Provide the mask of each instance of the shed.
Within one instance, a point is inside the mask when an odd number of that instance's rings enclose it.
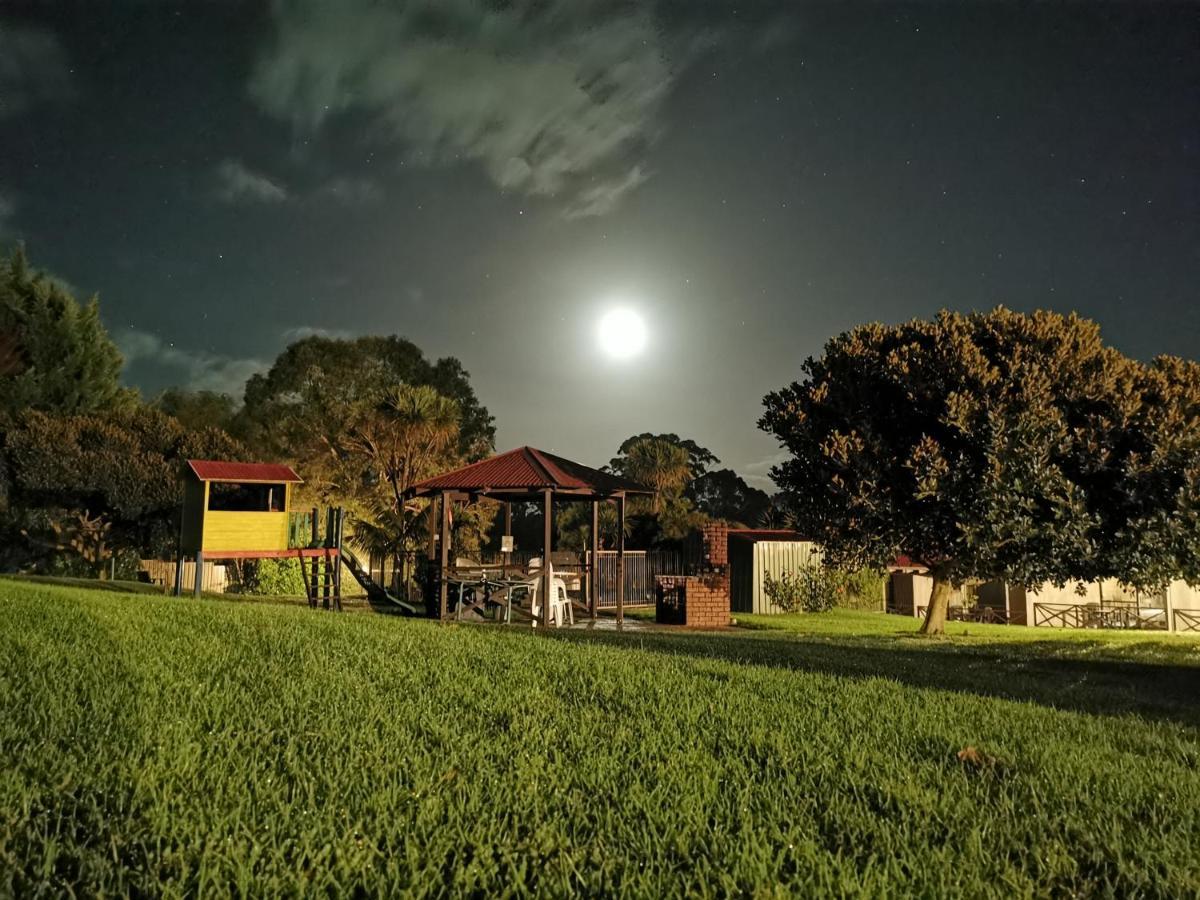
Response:
[[[732,613],[778,613],[783,611],[765,594],[764,582],[767,572],[776,577],[787,571],[795,571],[821,562],[820,550],[814,542],[805,539],[796,531],[768,529],[730,529],[729,535],[730,599]]]
[[[279,464],[189,460],[185,478],[183,510],[179,545],[184,554],[202,554],[209,558],[255,557],[273,553],[283,554],[289,547],[289,515],[293,490],[302,480],[290,466]]]

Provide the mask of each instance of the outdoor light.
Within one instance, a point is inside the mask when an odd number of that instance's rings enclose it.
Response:
[[[599,322],[598,337],[600,346],[607,355],[615,359],[627,359],[637,355],[644,349],[648,337],[644,321],[639,314],[629,308],[617,308],[606,313]]]

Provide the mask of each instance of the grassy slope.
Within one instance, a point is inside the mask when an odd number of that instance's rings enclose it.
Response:
[[[298,890],[434,893],[484,891],[683,893],[893,893],[997,895],[1063,893],[1182,896],[1200,887],[1200,732],[1193,704],[1200,673],[1189,641],[1005,636],[1003,643],[972,636],[934,643],[896,634],[901,620],[846,614],[764,623],[780,630],[724,635],[557,633],[321,614],[287,607],[126,596],[0,581],[0,890],[0,895],[79,885],[83,890],[270,894]],[[970,745],[982,751],[983,765],[961,763],[955,754]],[[1148,656],[1129,647],[1165,645]]]

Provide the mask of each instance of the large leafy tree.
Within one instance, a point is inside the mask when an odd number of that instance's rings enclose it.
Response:
[[[310,485],[322,499],[342,499],[326,495],[330,484],[324,476],[327,461],[337,456],[340,439],[363,411],[381,402],[389,389],[399,385],[427,386],[458,404],[459,416],[457,451],[462,458],[475,461],[488,453],[494,445],[493,417],[479,402],[460,362],[452,357],[430,362],[414,344],[400,337],[364,337],[347,340],[314,336],[294,342],[280,355],[267,373],[252,377],[246,386],[245,401],[236,426],[236,434],[265,455],[298,462]]]
[[[821,356],[804,362],[804,379],[767,396],[760,426],[776,435],[792,457],[773,470],[799,527],[824,545],[828,560],[841,565],[885,565],[902,551],[929,564],[935,585],[923,631],[940,633],[952,588],[970,581],[1000,578],[1026,586],[1114,576],[1135,587],[1157,589],[1173,577],[1200,579],[1200,385],[1195,365],[1166,359],[1146,367],[1103,345],[1095,323],[1043,311],[1025,316],[1001,308],[986,314],[941,313],[936,319],[891,326],[868,324],[832,339]]]
[[[236,401],[230,395],[207,390],[190,390],[179,388],[169,388],[154,399],[153,406],[178,420],[184,427],[194,429],[216,428],[227,431],[231,431],[237,412]]]
[[[132,407],[137,395],[119,385],[122,357],[102,325],[96,298],[81,305],[61,282],[30,267],[22,248],[18,248],[7,261],[0,261],[0,415],[11,415],[27,408],[63,414],[80,414]]]
[[[743,525],[756,525],[771,506],[769,497],[765,492],[750,486],[732,469],[720,469],[706,472],[698,478],[693,479],[686,489],[686,494],[700,512],[711,518],[723,520]]]
[[[657,434],[646,432],[628,438],[619,446],[618,455],[608,465],[615,471],[623,471],[627,459],[634,447],[648,441],[664,443],[682,449],[686,455],[690,479],[699,478],[720,460],[709,450],[691,439],[682,438],[673,433]]]
[[[636,498],[630,502],[630,514],[633,520],[630,531],[635,546],[645,546],[683,538],[700,523],[703,517],[684,493],[697,471],[696,455],[688,445],[711,457],[709,452],[689,441],[682,441],[673,435],[660,436],[638,436],[623,442],[621,453],[611,461],[610,468],[623,476],[653,489],[654,493],[649,499]]]
[[[131,410],[95,415],[56,416],[29,409],[15,417],[4,434],[0,455],[0,511],[8,533],[5,540],[9,566],[36,558],[41,550],[64,552],[63,532],[100,534],[115,549],[131,549],[144,554],[169,555],[174,549],[181,499],[181,478],[185,461],[190,458],[247,459],[249,453],[219,429],[188,430],[170,416],[145,406]]]
[[[360,409],[338,441],[336,470],[344,481],[332,486],[344,496],[359,496],[358,511],[354,523],[354,542],[371,554],[395,560],[398,584],[408,584],[407,561],[409,551],[415,550],[425,531],[427,502],[404,499],[411,485],[459,463],[460,409],[458,403],[430,387],[401,384],[389,387],[378,401]],[[490,523],[487,511],[475,507],[456,517],[455,546],[461,549],[478,548],[480,537]]]

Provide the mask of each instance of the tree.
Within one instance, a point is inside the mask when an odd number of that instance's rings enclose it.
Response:
[[[10,567],[37,553],[37,548],[61,549],[94,545],[87,535],[103,535],[105,545],[160,556],[173,552],[178,531],[183,466],[187,458],[247,459],[247,451],[217,429],[190,431],[162,412],[141,406],[132,410],[98,415],[54,416],[31,409],[19,414],[3,435],[0,462],[4,490],[0,492],[0,513],[9,532],[4,544]]]
[[[770,506],[770,498],[765,492],[750,486],[731,469],[720,469],[706,472],[688,485],[686,495],[692,500],[699,511],[709,517],[744,525],[756,525]]]
[[[194,391],[178,388],[169,388],[155,399],[153,406],[176,419],[186,428],[197,430],[208,428],[217,428],[228,432],[232,429],[236,414],[236,401],[229,395],[206,390]]]
[[[652,440],[664,442],[682,448],[687,455],[690,479],[698,478],[708,471],[710,466],[717,464],[719,460],[711,451],[699,445],[691,439],[683,439],[674,433],[654,434],[647,432],[627,438],[619,448],[617,457],[612,460],[609,465],[614,471],[620,472],[624,463],[623,458],[627,456],[634,445],[643,441]]]
[[[655,491],[650,508],[651,514],[658,514],[667,495],[680,495],[692,476],[691,460],[686,449],[679,444],[657,437],[640,437],[625,442],[622,446],[622,454],[613,460],[610,465],[618,473]]]
[[[1200,391],[1194,365],[1165,360],[1146,367],[1103,345],[1095,323],[1043,311],[1026,316],[1001,308],[986,314],[941,313],[934,321],[914,321],[898,326],[864,325],[829,341],[822,356],[803,363],[804,380],[766,396],[760,427],[773,433],[792,456],[772,471],[801,530],[822,544],[829,560],[842,567],[883,566],[904,552],[928,564],[935,584],[923,632],[941,633],[951,591],[969,581],[999,578],[1031,588],[1043,583],[1118,577],[1136,588],[1157,589],[1172,577],[1199,578]]]
[[[459,404],[427,386],[401,385],[390,386],[377,403],[359,413],[339,442],[341,468],[352,482],[336,486],[346,495],[366,490],[366,513],[355,518],[354,541],[371,553],[395,559],[401,585],[407,584],[406,551],[411,549],[414,535],[422,530],[424,504],[405,500],[405,493],[417,482],[455,464],[459,437]]]
[[[0,262],[0,415],[12,415],[25,408],[70,415],[129,408],[136,402],[136,393],[119,386],[122,357],[100,322],[97,298],[81,306],[60,281],[30,268],[22,248],[18,248],[7,262]]]
[[[342,339],[313,336],[292,343],[278,358],[267,373],[253,376],[247,384],[244,406],[236,421],[235,434],[265,455],[295,461],[312,483],[308,487],[324,499],[338,499],[325,494],[323,464],[336,455],[339,438],[362,412],[382,401],[388,389],[400,385],[427,386],[458,404],[459,418],[457,449],[462,459],[475,460],[484,457],[494,446],[494,420],[477,399],[460,361],[448,357],[430,363],[413,343],[397,336]]]

